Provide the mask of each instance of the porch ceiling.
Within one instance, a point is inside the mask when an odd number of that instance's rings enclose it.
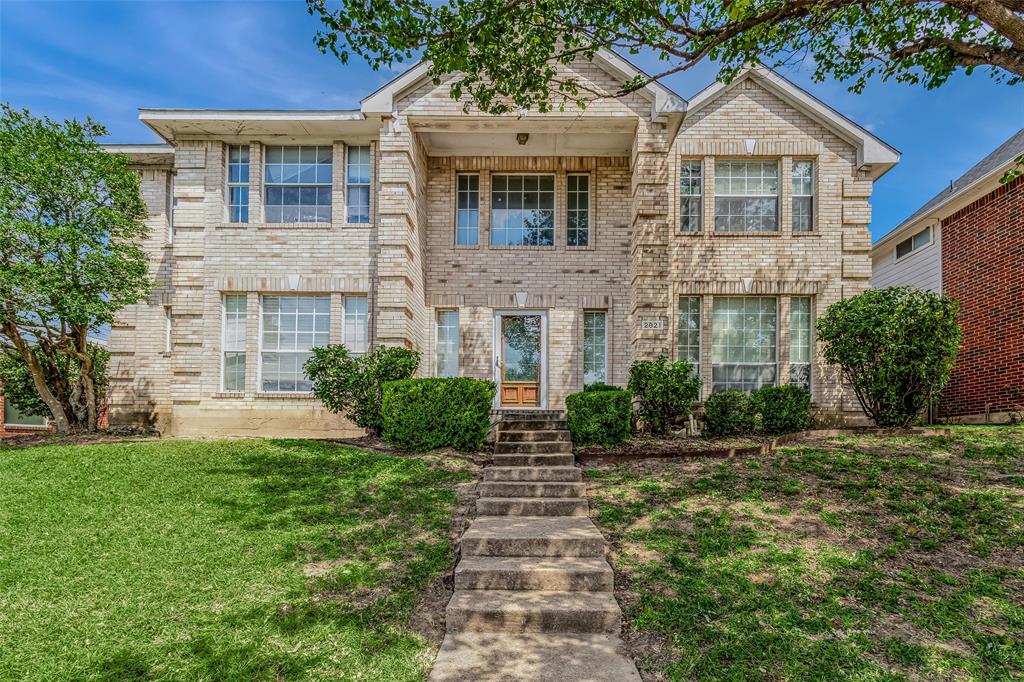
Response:
[[[546,116],[508,117],[434,117],[424,116],[410,117],[409,125],[420,137],[430,155],[437,156],[619,156],[628,155],[633,144],[637,123],[636,118],[624,116],[579,116],[554,114]],[[520,144],[516,138],[521,132],[530,135],[525,144]]]

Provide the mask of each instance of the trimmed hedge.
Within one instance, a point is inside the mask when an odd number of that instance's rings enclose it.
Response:
[[[712,394],[704,403],[704,434],[711,437],[745,435],[755,432],[756,415],[750,395],[740,391],[728,390]]]
[[[494,382],[465,378],[420,378],[389,382],[384,385],[381,409],[384,440],[407,451],[422,452],[443,447],[451,447],[459,451],[474,452],[483,449],[490,427],[490,419],[495,390]]]
[[[617,444],[629,438],[632,408],[632,395],[628,391],[615,387],[607,386],[602,389],[591,389],[569,395],[566,399],[567,419],[573,442],[578,445],[600,444],[606,447]]]
[[[810,392],[801,387],[790,385],[766,387],[754,391],[751,395],[751,400],[755,412],[760,415],[760,430],[767,434],[776,435],[806,430],[811,424],[810,414],[811,398]]]

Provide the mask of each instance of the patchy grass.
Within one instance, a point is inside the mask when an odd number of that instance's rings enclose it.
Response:
[[[440,589],[440,576],[454,558],[448,534],[459,482],[471,478],[470,465],[454,459],[399,457],[317,442],[280,440],[199,442],[171,441],[107,445],[0,449],[0,679],[65,680],[411,680],[422,679],[431,662],[431,642],[417,632],[427,593]]]
[[[627,618],[627,637],[646,679],[843,679],[866,680],[941,679],[1001,680],[1024,677],[1024,427],[960,427],[949,437],[844,437],[808,442],[759,457],[709,460],[645,460],[619,466],[594,466],[587,471],[596,522],[612,540],[618,587]]]

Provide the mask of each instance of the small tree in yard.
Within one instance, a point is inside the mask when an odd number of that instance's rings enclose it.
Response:
[[[5,104],[0,111],[0,351],[16,355],[24,367],[23,381],[31,382],[34,395],[7,380],[5,389],[17,407],[32,414],[51,417],[58,432],[96,429],[102,403],[106,356],[88,343],[90,334],[111,323],[117,310],[146,298],[151,288],[146,257],[138,243],[148,234],[143,221],[147,215],[137,175],[130,169],[127,157],[105,153],[95,139],[108,133],[103,126],[91,120],[62,122],[35,118],[27,111],[18,111]]]
[[[665,356],[660,356],[655,360],[643,360],[634,362],[631,366],[628,387],[638,401],[638,416],[652,434],[665,434],[676,419],[686,417],[691,413],[693,402],[699,397],[701,382],[694,374],[692,365],[686,361],[670,362]]]
[[[908,427],[920,417],[926,406],[935,401],[950,378],[961,339],[961,332],[957,319],[958,305],[948,297],[906,287],[874,289],[833,304],[817,323],[818,338],[824,343],[824,358],[828,363],[840,366],[844,377],[853,387],[862,408],[879,427]]]
[[[313,393],[330,411],[343,414],[358,426],[377,436],[384,432],[381,408],[383,396],[383,386],[386,382],[408,379],[412,376],[420,362],[420,353],[403,347],[391,347],[379,346],[367,353],[359,355],[353,353],[343,345],[331,345],[321,348],[313,348],[311,358],[304,364],[304,369],[313,384]]]

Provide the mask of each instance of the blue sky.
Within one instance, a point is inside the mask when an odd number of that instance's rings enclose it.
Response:
[[[361,98],[394,76],[395,72],[374,72],[358,60],[344,67],[332,57],[319,54],[312,42],[319,23],[307,14],[303,0],[211,2],[153,2],[145,0],[119,2],[0,0],[0,99],[57,118],[92,116],[110,129],[110,142],[154,142],[157,137],[137,120],[137,107],[270,108],[356,108]],[[984,73],[959,77],[935,92],[918,87],[873,83],[864,95],[852,95],[840,82],[814,83],[801,71],[787,71],[783,74],[902,151],[903,161],[875,186],[872,232],[877,238],[1024,125],[1024,88],[994,84]],[[664,82],[686,98],[713,80],[714,68],[705,65]],[[657,62],[642,55],[632,60],[653,70]]]

